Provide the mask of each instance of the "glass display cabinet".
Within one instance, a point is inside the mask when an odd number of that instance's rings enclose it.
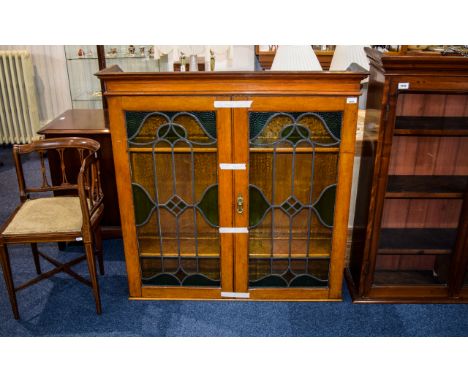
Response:
[[[126,73],[113,66],[97,74],[105,84],[107,97],[130,294],[130,298],[177,299],[195,299],[340,300],[344,263],[360,81],[367,75],[356,73],[278,73],[256,72],[164,73]]]
[[[154,59],[152,46],[140,45],[69,45],[65,47],[65,53],[73,109],[98,109],[103,108],[103,101],[102,97],[103,89],[102,85],[98,79],[93,75],[98,71],[112,65],[118,65],[124,70],[130,72],[155,72],[159,71],[159,60]]]
[[[355,301],[466,302],[466,271],[468,257],[468,58],[432,55],[383,56],[375,51],[367,50],[371,65],[363,154],[362,154],[351,258],[348,279]]]
[[[98,54],[98,47],[94,45],[73,46],[65,46],[65,55],[66,59],[72,105],[73,109],[97,109],[102,108],[102,91],[100,81],[94,75],[100,68]]]

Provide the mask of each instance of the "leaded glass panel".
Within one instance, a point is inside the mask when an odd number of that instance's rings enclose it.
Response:
[[[155,112],[126,112],[128,147],[132,178],[133,198],[143,284],[148,285],[179,286],[220,286],[220,262],[218,200],[216,112]]]
[[[342,112],[249,112],[250,161],[249,210],[249,287],[328,287],[328,281],[337,176],[342,120]]]

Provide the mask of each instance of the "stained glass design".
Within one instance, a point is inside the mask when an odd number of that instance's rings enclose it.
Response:
[[[126,112],[127,131],[130,162],[132,169],[132,181],[135,215],[143,283],[147,285],[180,286],[220,286],[219,240],[218,229],[219,223],[218,208],[216,112]]]
[[[328,279],[336,191],[337,171],[342,119],[342,112],[303,112],[299,113],[269,112],[249,112],[250,140],[249,233],[249,287],[327,287]]]

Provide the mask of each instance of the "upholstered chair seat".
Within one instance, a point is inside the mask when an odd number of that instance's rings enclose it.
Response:
[[[82,214],[79,197],[63,197],[40,198],[27,200],[23,203],[13,219],[8,225],[2,234],[7,235],[17,235],[41,233],[43,234],[50,233],[80,232],[82,227]]]

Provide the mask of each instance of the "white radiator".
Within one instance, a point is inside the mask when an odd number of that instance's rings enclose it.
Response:
[[[0,51],[0,143],[28,143],[38,138],[37,132],[40,127],[39,117],[34,80],[34,72],[30,53],[26,51],[12,51]]]

